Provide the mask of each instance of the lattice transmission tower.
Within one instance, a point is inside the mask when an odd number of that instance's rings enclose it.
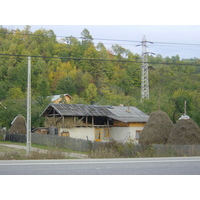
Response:
[[[146,41],[146,37],[144,35],[141,43],[141,45],[136,45],[138,46],[142,46],[142,50],[141,59],[142,61],[141,72],[142,70],[141,75],[141,103],[143,99],[149,99],[149,85],[148,68],[148,57],[147,57],[149,53],[151,54],[155,54],[154,53],[148,52],[146,50],[148,46],[147,47],[147,43],[151,43],[152,45],[152,42],[148,41]]]

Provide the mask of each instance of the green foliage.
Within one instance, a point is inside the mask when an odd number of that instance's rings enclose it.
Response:
[[[69,75],[64,78],[60,79],[57,85],[56,89],[56,93],[59,94],[69,93],[70,95],[74,95],[76,92],[76,87],[74,79]]]
[[[125,105],[136,106],[148,114],[156,110],[161,109],[166,112],[174,122],[183,114],[184,101],[187,101],[187,114],[200,125],[200,89],[199,85],[200,77],[200,67],[194,65],[200,65],[200,60],[195,58],[181,60],[178,55],[164,58],[160,55],[154,56],[149,56],[148,60],[152,63],[153,68],[149,67],[150,93],[150,99],[140,102],[141,72],[141,64],[137,63],[140,58],[140,56],[131,52],[117,44],[113,45],[111,50],[106,49],[103,43],[94,44],[92,34],[85,28],[81,33],[81,38],[80,40],[72,36],[57,41],[56,36],[52,30],[39,29],[32,33],[29,25],[22,30],[16,30],[14,35],[12,31],[0,26],[0,52],[3,54],[19,54],[37,56],[43,56],[43,58],[38,58],[32,57],[31,61],[32,95],[33,102],[32,109],[32,124],[35,126],[43,126],[43,120],[38,117],[50,101],[47,97],[51,95],[69,93],[74,99],[73,103],[112,105],[124,104]],[[18,113],[26,116],[26,99],[27,77],[27,57],[12,57],[2,56],[0,60],[0,100],[8,109],[6,110],[0,107],[0,124],[9,127],[11,122]],[[85,58],[84,60],[74,59],[67,60],[62,57]],[[115,62],[109,61],[110,59],[124,61],[134,61],[132,62]],[[166,62],[167,65],[161,64]],[[94,60],[87,60],[89,58]]]
[[[92,83],[90,85],[89,83],[88,89],[87,87],[85,91],[86,93],[86,98],[89,103],[92,104],[96,101],[97,95],[97,90],[96,86]]]
[[[4,109],[1,105],[0,108],[0,127],[10,127],[11,123],[15,117],[19,114],[23,115],[21,116],[26,116],[26,100],[24,99],[13,99],[7,98],[6,100],[2,101],[2,104],[8,109]]]

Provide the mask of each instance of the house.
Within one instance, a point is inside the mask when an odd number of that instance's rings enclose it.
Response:
[[[73,98],[68,94],[58,94],[60,95],[55,95],[51,96],[51,102],[55,104],[62,103],[70,103],[72,99],[73,101]]]
[[[51,128],[52,127],[57,128],[58,136],[68,136],[74,138],[78,138],[85,139],[93,141],[100,141],[105,142],[111,139],[122,142],[128,141],[130,139],[135,140],[133,141],[138,142],[140,133],[148,120],[149,116],[137,108],[129,106],[107,106],[93,105],[71,104],[49,104],[40,116],[45,117],[45,127]]]

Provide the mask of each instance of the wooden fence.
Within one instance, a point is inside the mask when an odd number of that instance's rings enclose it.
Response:
[[[32,133],[31,136],[31,142],[32,144],[36,144],[48,146],[59,147],[70,149],[76,151],[80,151],[85,152],[93,149],[93,150],[99,147],[102,143],[100,142],[92,142],[88,140],[79,139],[62,136],[54,135],[48,135],[44,134]],[[22,134],[6,134],[6,141],[8,141],[26,143],[26,135]]]
[[[133,145],[123,144],[119,144],[121,145],[119,149],[117,150],[123,150],[128,152],[123,156],[128,157],[140,157],[140,155],[143,157],[165,157],[186,156],[200,156],[200,145],[165,145],[159,144],[149,145],[145,145],[145,146],[137,144]],[[32,144],[36,144],[48,146],[59,147],[70,149],[75,151],[79,151],[86,152],[90,150],[94,150],[100,148],[98,147],[103,146],[105,147],[106,142],[98,142],[86,140],[67,137],[63,136],[51,135],[40,134],[36,133],[32,133],[31,136],[31,142]],[[26,135],[22,134],[6,134],[6,139],[4,139],[8,141],[26,143]]]

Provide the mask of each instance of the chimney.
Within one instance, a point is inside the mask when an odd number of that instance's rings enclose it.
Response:
[[[132,112],[130,110],[130,106],[128,104],[128,110],[125,111],[129,113]]]

